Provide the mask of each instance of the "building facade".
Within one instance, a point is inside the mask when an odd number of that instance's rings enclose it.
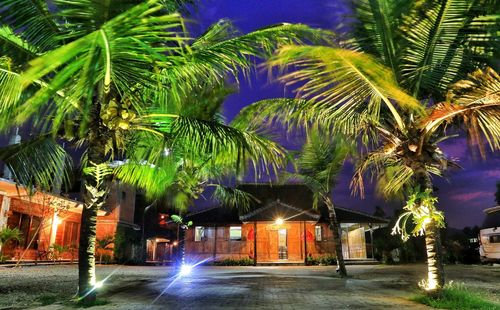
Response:
[[[328,212],[324,206],[319,206],[317,210],[312,208],[312,194],[305,186],[298,184],[278,185],[272,186],[265,184],[245,184],[238,187],[253,195],[257,200],[249,210],[242,211],[235,208],[217,207],[190,214],[186,218],[194,223],[186,234],[185,241],[186,257],[192,261],[208,260],[237,259],[248,258],[257,263],[289,262],[294,263],[305,262],[307,257],[315,257],[335,254],[335,248],[332,231],[329,227]],[[343,254],[345,259],[362,259],[373,258],[371,243],[373,230],[387,225],[387,220],[359,212],[336,207],[337,217],[341,225]]]
[[[22,241],[12,241],[3,246],[2,254],[13,260],[44,260],[53,259],[54,248],[64,249],[58,255],[57,259],[76,259],[78,254],[77,247],[78,247],[81,216],[83,206],[81,202],[58,195],[50,193],[37,192],[30,196],[24,186],[18,186],[10,180],[0,179],[0,230],[6,227],[19,229],[22,234]],[[97,227],[97,240],[108,237],[115,238],[118,227],[135,227],[134,220],[135,192],[132,188],[115,183],[111,188],[106,206],[98,212]],[[113,255],[113,243],[106,249],[98,249],[98,255]]]

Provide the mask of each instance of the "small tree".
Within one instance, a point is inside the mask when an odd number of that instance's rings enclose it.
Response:
[[[177,224],[179,228],[178,233],[178,249],[176,257],[176,262],[175,266],[176,268],[180,268],[185,262],[185,233],[188,228],[193,225],[193,221],[184,222],[183,218],[181,216],[177,215],[172,215],[172,220]]]
[[[101,239],[97,239],[96,244],[96,246],[99,252],[99,263],[102,264],[102,258],[105,250],[107,250],[110,245],[114,243],[114,239],[113,236],[109,235],[108,235]]]
[[[9,241],[16,240],[14,241],[19,241],[23,240],[21,231],[17,228],[10,228],[6,227],[1,230],[0,231],[0,257],[2,257],[2,252],[4,244],[5,246]]]

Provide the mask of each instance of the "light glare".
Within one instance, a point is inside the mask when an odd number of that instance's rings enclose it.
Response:
[[[183,264],[181,267],[180,271],[180,275],[183,276],[187,276],[191,274],[193,267],[193,266],[187,264]]]
[[[285,221],[281,218],[277,218],[279,219],[276,219],[275,223],[278,225],[282,225],[284,222]]]
[[[101,288],[103,286],[104,282],[105,281],[99,281],[94,284],[94,288]]]

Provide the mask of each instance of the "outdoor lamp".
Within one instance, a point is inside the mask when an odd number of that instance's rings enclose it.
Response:
[[[277,218],[275,222],[275,224],[280,225],[282,225],[284,222],[285,221],[281,218]]]

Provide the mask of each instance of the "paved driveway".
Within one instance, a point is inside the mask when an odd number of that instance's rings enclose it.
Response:
[[[412,265],[390,266],[378,265],[376,266],[348,266],[349,278],[341,279],[336,276],[335,267],[199,267],[194,270],[192,275],[174,281],[169,275],[172,270],[168,267],[133,267],[105,266],[96,268],[99,280],[111,275],[99,293],[100,297],[108,300],[108,304],[91,309],[272,309],[428,309],[408,300],[416,291],[417,283],[425,274],[425,265]],[[33,267],[14,270],[0,268],[0,308],[12,305],[19,307],[13,309],[36,308],[37,301],[48,294],[56,295],[59,300],[68,300],[76,290],[77,266],[52,266],[50,267]],[[465,283],[469,286],[486,293],[498,302],[500,297],[500,268],[488,266],[459,266],[446,266],[448,279]],[[70,307],[61,304],[54,304],[37,309],[65,309]]]
[[[144,283],[131,283],[125,287],[117,288],[106,293],[113,301],[126,300],[133,300],[133,304],[129,304],[125,309],[143,309],[146,303],[150,309],[290,309],[384,309],[389,308],[400,309],[405,308],[426,309],[407,300],[409,293],[397,286],[412,287],[408,281],[385,283],[369,280],[351,278],[343,279],[336,277],[334,268],[328,267],[246,267],[244,268],[198,268],[190,277],[180,278],[173,283],[168,280],[151,280],[144,279]]]

